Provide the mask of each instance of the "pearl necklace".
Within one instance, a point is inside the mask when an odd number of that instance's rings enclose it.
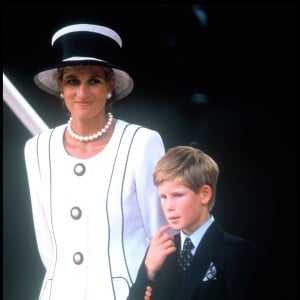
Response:
[[[99,138],[100,137],[108,130],[112,123],[113,117],[112,113],[109,112],[108,114],[108,118],[107,122],[103,128],[94,134],[87,136],[81,136],[75,133],[71,127],[72,117],[70,117],[67,124],[67,128],[68,132],[71,136],[72,137],[77,140],[86,142],[94,140]]]

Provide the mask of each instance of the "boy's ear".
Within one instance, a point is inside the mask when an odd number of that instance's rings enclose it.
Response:
[[[208,203],[212,197],[212,188],[208,185],[204,185],[200,188],[200,192],[201,202],[204,204],[208,204]]]

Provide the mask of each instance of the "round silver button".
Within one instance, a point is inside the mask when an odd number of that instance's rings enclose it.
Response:
[[[79,163],[75,165],[74,168],[74,173],[79,176],[82,176],[85,172],[86,168],[85,167],[82,163]]]
[[[82,214],[82,212],[80,208],[78,207],[73,207],[70,212],[71,215],[73,219],[77,220],[81,218]]]
[[[82,253],[78,252],[76,252],[73,256],[73,260],[75,264],[79,265],[82,264],[83,260],[83,256]]]

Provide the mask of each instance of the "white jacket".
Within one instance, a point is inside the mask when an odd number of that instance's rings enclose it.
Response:
[[[66,125],[58,126],[28,140],[25,146],[25,157],[37,243],[40,255],[46,271],[40,295],[40,300],[125,300],[129,292],[129,288],[135,280],[139,266],[142,260],[149,242],[156,230],[166,222],[161,209],[157,190],[153,183],[152,176],[155,165],[165,151],[160,135],[155,131],[119,120],[118,119],[113,134],[106,148],[92,158],[82,159],[71,157],[65,150],[63,144],[63,135]]]

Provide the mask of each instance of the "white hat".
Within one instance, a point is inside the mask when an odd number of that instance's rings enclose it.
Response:
[[[122,57],[121,53],[122,41],[119,35],[113,30],[107,27],[90,24],[76,24],[61,28],[53,35],[51,43],[53,47],[54,55],[58,58],[56,63],[44,69],[34,76],[34,81],[38,87],[50,94],[59,97],[60,92],[57,83],[56,76],[58,68],[67,66],[94,65],[106,66],[112,68],[115,75],[115,84],[113,92],[115,100],[123,98],[129,94],[132,90],[134,85],[132,78],[127,72],[120,67]]]

